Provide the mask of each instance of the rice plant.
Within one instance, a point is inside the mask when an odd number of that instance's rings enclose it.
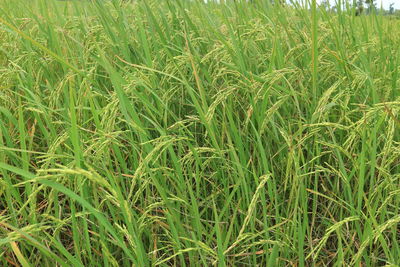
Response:
[[[334,11],[321,7],[313,0],[304,5],[296,3],[285,5],[264,0],[246,1],[199,1],[177,0],[98,1],[0,0],[0,266],[399,266],[400,262],[400,98],[398,78],[400,53],[400,21],[373,12],[359,16],[349,4]]]

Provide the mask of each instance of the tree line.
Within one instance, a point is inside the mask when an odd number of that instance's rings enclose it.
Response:
[[[353,0],[353,3],[346,7],[353,8],[355,11],[355,15],[358,16],[364,14],[369,14],[378,10],[377,4],[377,0]],[[380,12],[381,12],[385,15],[399,15],[400,17],[400,10],[395,10],[394,5],[394,3],[391,3],[388,10],[385,10],[381,9]],[[321,2],[321,6],[325,7],[326,10],[330,10],[331,11],[336,12],[338,8],[336,5],[330,6],[329,1],[330,0],[324,0]],[[348,2],[343,1],[342,3],[344,4],[348,4]]]

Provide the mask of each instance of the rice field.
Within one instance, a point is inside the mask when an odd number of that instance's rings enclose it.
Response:
[[[310,1],[307,6],[271,4],[269,0],[208,2],[182,0],[96,1],[0,0],[0,266],[340,266],[400,266],[400,83],[400,20],[374,13],[357,16],[351,7],[327,10]]]

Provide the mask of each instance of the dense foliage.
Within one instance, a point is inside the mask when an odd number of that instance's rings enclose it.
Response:
[[[330,12],[312,5],[312,9],[290,6],[272,5],[267,1],[227,1],[223,4],[176,0],[107,1],[96,1],[0,0],[0,265],[31,266],[257,266],[378,266],[399,264],[400,144],[399,52],[400,40],[399,21],[375,14],[356,16],[354,10]]]

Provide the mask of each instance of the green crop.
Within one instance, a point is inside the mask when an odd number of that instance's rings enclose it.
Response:
[[[349,3],[332,11],[318,6],[315,0],[308,2],[306,6],[273,4],[266,0],[209,2],[182,0],[92,1],[0,0],[0,266],[398,266],[400,262],[400,86],[398,82],[400,47],[400,21],[375,12],[358,16]]]

